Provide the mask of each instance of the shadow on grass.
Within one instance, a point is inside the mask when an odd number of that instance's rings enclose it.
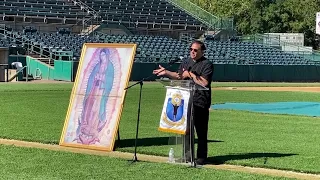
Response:
[[[169,142],[173,142],[174,137],[151,137],[149,138],[138,138],[137,142],[137,146],[139,147],[144,146],[156,146],[169,145]],[[118,147],[119,148],[130,147],[134,147],[135,145],[135,139],[121,139],[119,142],[117,139],[116,143]],[[208,140],[208,143],[222,142],[224,141],[214,140]],[[195,139],[195,143],[197,143],[197,139]]]
[[[251,159],[256,158],[264,158],[264,164],[266,164],[268,158],[273,158],[291,156],[297,155],[299,154],[294,154],[276,153],[245,153],[243,154],[234,154],[219,156],[208,157],[207,163],[216,165],[223,164],[228,161],[235,160]]]

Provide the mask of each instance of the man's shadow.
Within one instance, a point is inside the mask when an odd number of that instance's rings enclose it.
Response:
[[[168,145],[172,144],[169,142],[173,142],[176,137],[151,137],[147,138],[138,138],[137,142],[137,146],[139,147],[150,146],[157,146]],[[122,139],[119,141],[118,139],[116,142],[116,146],[119,148],[130,147],[134,147],[135,145],[135,139]],[[208,140],[208,143],[224,142],[223,141],[217,140]],[[179,138],[181,137],[177,137],[179,143],[176,144],[182,144],[182,140]],[[195,139],[195,146],[198,141],[199,140]]]
[[[240,153],[238,154],[232,154],[216,156],[208,157],[207,162],[207,164],[211,164],[216,165],[223,164],[228,161],[235,160],[251,159],[256,158],[264,158],[264,164],[266,164],[269,157],[270,158],[285,157],[289,156],[298,155],[299,154],[281,153]],[[169,145],[173,138],[180,138],[178,137],[149,137],[147,138],[139,138],[137,142],[137,147],[156,146]],[[116,145],[115,148],[135,147],[135,139],[121,139],[116,141]],[[208,140],[208,143],[216,143],[223,142],[225,141],[215,140]],[[198,141],[199,140],[195,139],[195,148]]]
[[[266,164],[269,157],[270,158],[284,157],[289,156],[297,155],[299,154],[283,153],[241,153],[237,154],[233,154],[225,155],[218,156],[208,157],[207,162],[207,164],[211,164],[216,165],[223,164],[228,161],[235,160],[249,159],[258,158],[264,158],[264,164]]]

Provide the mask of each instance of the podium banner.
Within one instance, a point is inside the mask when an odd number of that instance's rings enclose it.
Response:
[[[187,126],[188,112],[188,107],[190,95],[190,91],[191,90],[172,87],[167,87],[167,90],[163,108],[161,115],[160,122],[159,131],[175,133],[180,134],[185,134]]]

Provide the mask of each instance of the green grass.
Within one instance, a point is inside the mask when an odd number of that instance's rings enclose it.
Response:
[[[320,130],[320,118],[284,115],[275,115],[240,111],[222,110],[216,110],[210,113],[209,136],[209,158],[214,163],[222,163],[300,171],[316,173],[320,173],[319,155],[320,143],[318,136]],[[0,107],[1,111],[0,122],[0,137],[57,144],[59,141],[69,101],[72,84],[26,84],[6,84],[0,86]],[[165,93],[165,89],[157,83],[144,83],[139,132],[138,152],[143,153],[167,156],[170,146],[168,144],[169,138],[174,135],[157,131]],[[319,93],[287,92],[223,91],[213,91],[212,103],[235,102],[265,102],[288,101],[309,101],[320,102]],[[133,152],[137,114],[139,87],[137,86],[130,89],[127,95],[120,125],[121,140],[117,150],[122,151]]]
[[[248,102],[252,103],[267,102],[286,102],[299,101],[316,102],[320,102],[320,98],[319,93],[301,92],[282,92],[260,91],[238,91],[222,90],[212,91],[212,99],[213,103],[235,102]]]
[[[199,169],[195,168],[190,168],[186,166],[179,166],[171,164],[159,163],[138,162],[133,164],[126,160],[106,157],[102,156],[88,155],[53,151],[30,148],[22,148],[0,145],[0,167],[1,179],[44,179],[48,180],[55,179],[74,179],[78,180],[83,179],[137,179],[141,180],[160,179],[215,179],[263,179],[267,180],[276,179],[290,179],[286,178],[275,177],[253,174],[203,168]]]
[[[71,91],[72,87],[73,87],[73,83],[53,83],[45,84],[37,83],[39,84],[33,83],[29,84],[21,83],[12,83],[14,84],[8,83],[0,83],[0,92],[4,92],[21,91]]]
[[[213,82],[212,85],[212,87],[320,87],[320,83],[284,83],[278,82],[280,83],[266,82]]]

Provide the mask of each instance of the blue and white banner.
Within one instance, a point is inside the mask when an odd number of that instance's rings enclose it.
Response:
[[[167,90],[163,108],[161,116],[159,129],[160,131],[169,132],[180,134],[185,134],[187,126],[188,112],[188,106],[190,94],[190,90],[172,87],[167,87]]]

